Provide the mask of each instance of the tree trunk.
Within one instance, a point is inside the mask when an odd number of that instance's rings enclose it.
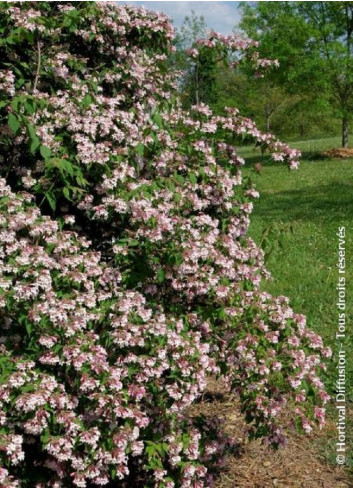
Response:
[[[301,114],[300,131],[300,137],[303,138],[304,138],[305,134],[305,125],[304,118],[303,114]]]
[[[301,122],[300,125],[300,136],[302,139],[305,135],[305,127],[303,122]]]
[[[343,116],[342,121],[342,147],[346,148],[347,146],[348,148],[348,120],[347,116]]]
[[[196,104],[198,107],[199,103],[199,78],[198,67],[198,63],[197,61],[196,68],[196,89],[195,93],[196,97]]]
[[[270,131],[270,120],[271,112],[270,107],[268,103],[266,103],[265,111],[266,119],[266,130],[268,134]]]

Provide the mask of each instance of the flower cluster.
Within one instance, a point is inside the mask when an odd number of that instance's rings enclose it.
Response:
[[[189,331],[186,322],[149,309],[143,296],[137,292],[122,290],[120,272],[101,263],[100,254],[89,251],[89,244],[72,231],[59,231],[56,222],[43,216],[32,203],[28,194],[14,194],[2,179],[0,185],[0,218],[3,227],[1,265],[1,306],[5,321],[3,325],[2,353],[8,364],[8,375],[1,387],[1,424],[10,431],[1,440],[5,447],[5,460],[15,467],[25,458],[23,449],[39,442],[46,456],[35,463],[53,470],[52,483],[72,478],[76,485],[83,488],[87,482],[105,486],[114,471],[116,477],[123,478],[129,474],[129,457],[141,457],[150,433],[158,429],[159,437],[167,436],[176,443],[178,436],[170,434],[173,426],[184,419],[183,411],[204,391],[207,376],[220,372],[209,352],[209,345],[201,341],[201,333]],[[189,446],[180,445],[178,461],[197,459]],[[35,345],[36,361],[27,361],[23,352],[28,351],[28,343]],[[20,335],[23,326],[27,331],[28,339]],[[202,454],[201,443],[193,443]],[[20,429],[24,436],[15,435]],[[10,359],[9,350],[15,355]]]
[[[0,134],[7,150],[0,171],[0,292],[2,385],[0,399],[0,485],[5,486],[104,486],[111,483],[126,485],[133,475],[141,485],[160,487],[200,487],[211,482],[212,469],[230,444],[217,420],[207,420],[192,416],[187,408],[199,401],[210,376],[221,377],[239,397],[253,436],[262,436],[276,447],[286,441],[278,419],[289,408],[295,423],[306,433],[323,424],[327,395],[319,376],[330,351],[323,346],[321,338],[306,328],[304,317],[293,312],[286,299],[260,292],[261,279],[268,276],[261,249],[246,235],[257,190],[242,180],[241,169],[244,163],[235,146],[244,134],[274,158],[296,169],[300,154],[275,138],[258,130],[252,120],[240,116],[236,109],[228,109],[225,116],[217,116],[203,103],[184,112],[173,95],[177,82],[167,63],[173,32],[166,16],[108,2],[4,2],[0,7],[0,26],[4,34],[0,50]],[[231,51],[261,69],[271,65],[267,60],[259,60],[252,41],[212,33],[189,53],[195,58],[202,49]]]
[[[14,73],[10,70],[4,70],[0,72],[0,91],[5,93],[7,95],[14,96],[15,94],[15,77]]]

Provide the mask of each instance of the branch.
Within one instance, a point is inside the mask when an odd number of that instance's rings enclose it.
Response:
[[[37,67],[36,74],[35,78],[32,92],[34,92],[37,88],[38,83],[40,75],[41,61],[41,48],[39,40],[37,42],[37,55],[38,53],[37,60]]]

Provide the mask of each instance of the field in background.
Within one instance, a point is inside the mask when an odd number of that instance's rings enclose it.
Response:
[[[317,157],[319,153],[328,149],[335,148],[339,148],[341,145],[341,136],[337,136],[335,137],[324,138],[318,139],[313,139],[295,142],[287,143],[292,147],[302,150],[303,157],[311,157],[309,156]]]
[[[262,156],[249,147],[241,148],[239,152],[247,160],[243,174],[251,179],[261,194],[255,206],[251,220],[250,236],[267,251],[267,267],[272,274],[273,280],[263,284],[265,290],[276,295],[285,295],[291,298],[291,305],[296,312],[304,313],[308,319],[308,326],[322,335],[327,345],[335,349],[336,345],[335,337],[338,322],[337,297],[337,261],[338,239],[336,235],[339,226],[345,226],[347,238],[346,246],[347,322],[348,333],[346,347],[348,365],[347,374],[348,404],[352,424],[353,392],[353,363],[351,353],[353,349],[352,327],[353,309],[352,294],[353,286],[353,158],[344,160],[320,158],[319,152],[334,147],[339,147],[340,137],[291,143],[292,147],[299,149],[304,153],[299,170],[289,172],[285,165],[270,162],[267,156]],[[320,449],[324,451],[328,460],[335,463],[335,439],[323,441]],[[336,377],[336,358],[334,357],[328,371],[326,383],[333,395]],[[258,162],[264,165],[260,175],[254,172],[253,165]],[[349,425],[347,433],[352,444],[353,428]],[[332,405],[329,409],[331,418],[337,416]],[[351,459],[348,464],[352,470],[353,464]]]

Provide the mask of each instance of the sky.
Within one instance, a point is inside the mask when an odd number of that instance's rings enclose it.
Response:
[[[173,24],[176,27],[180,27],[186,15],[190,15],[193,9],[198,17],[203,15],[208,26],[218,32],[225,34],[231,34],[234,26],[238,23],[240,16],[237,8],[239,1],[215,1],[209,0],[207,1],[118,1],[119,4],[126,4],[138,6],[143,6],[147,9],[162,12],[168,15],[174,21]]]

